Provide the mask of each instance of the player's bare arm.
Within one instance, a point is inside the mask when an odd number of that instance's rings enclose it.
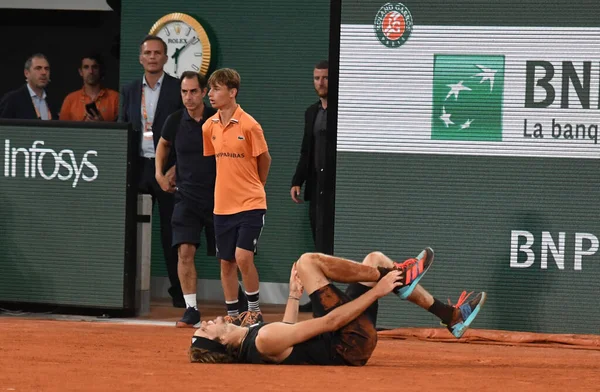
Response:
[[[401,286],[402,282],[398,281],[401,275],[401,271],[391,271],[375,285],[373,289],[358,298],[335,309],[323,317],[311,319],[294,324],[287,324],[282,322],[269,324],[260,330],[256,339],[256,348],[267,358],[276,362],[284,360],[291,352],[294,345],[308,340],[322,333],[336,331],[360,315],[376,300],[388,294],[395,288]]]
[[[296,267],[296,263],[294,263],[291,272],[290,276],[289,289],[289,294],[287,304],[285,310],[284,316],[282,322],[289,324],[295,324],[297,320],[299,308],[299,302],[304,290],[303,286],[298,274]]]

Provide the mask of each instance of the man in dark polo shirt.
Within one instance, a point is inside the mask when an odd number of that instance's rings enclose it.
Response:
[[[162,189],[167,192],[175,192],[175,204],[172,218],[173,246],[178,248],[178,274],[186,305],[186,310],[181,320],[176,323],[176,327],[192,327],[200,321],[200,313],[198,309],[196,296],[197,274],[194,262],[196,250],[201,242],[201,234],[204,227],[206,237],[207,253],[215,256],[215,240],[212,213],[214,206],[214,192],[216,173],[215,156],[203,156],[202,124],[217,111],[204,105],[203,100],[207,92],[207,83],[205,77],[193,71],[187,71],[182,74],[180,81],[182,100],[186,108],[175,112],[168,117],[163,127],[156,153],[155,177]],[[176,154],[176,184],[170,182],[164,172],[168,156],[173,146]]]

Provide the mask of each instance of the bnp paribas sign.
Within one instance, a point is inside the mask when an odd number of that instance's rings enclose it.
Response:
[[[454,8],[467,9],[465,4],[450,7],[448,16],[441,17],[434,9],[396,2],[382,2],[364,0],[355,3],[357,12],[347,12],[341,26],[340,67],[337,144],[338,151],[400,153],[596,159],[600,157],[598,142],[598,115],[600,107],[600,53],[591,43],[600,41],[600,29],[596,24],[577,26],[563,22],[563,13],[556,11],[552,22],[544,21],[544,25],[519,25],[529,20],[516,21],[502,14],[492,16],[488,5],[472,12],[460,12]],[[476,17],[478,11],[490,17],[483,22]],[[539,5],[530,3],[524,8],[531,12]],[[354,71],[362,73],[359,81],[352,77]]]
[[[92,161],[99,154],[94,150],[89,150],[82,152],[77,152],[71,149],[48,145],[42,140],[36,140],[29,146],[14,145],[10,139],[4,139],[3,157],[0,161],[4,165],[2,173],[6,178],[54,181],[65,181],[74,189],[80,184],[80,180],[91,182],[97,179],[99,172],[98,168]]]
[[[593,105],[592,99],[597,96],[597,91],[592,91],[592,61],[562,61],[555,65],[552,61],[538,60],[524,60],[524,67],[512,70],[512,77],[521,79],[524,83],[518,91],[505,91],[505,55],[453,55],[435,54],[433,82],[432,128],[431,139],[436,140],[503,141],[503,100],[507,100],[511,103],[522,102],[523,110],[520,115],[514,112],[512,119],[522,121],[522,132],[519,136],[525,141],[535,139],[552,139],[565,142],[573,140],[586,141],[594,144],[598,144],[598,124],[594,122],[572,121],[568,115],[580,111],[600,108],[600,102]]]

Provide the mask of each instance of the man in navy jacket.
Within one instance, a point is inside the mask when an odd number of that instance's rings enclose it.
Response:
[[[25,62],[24,69],[24,73],[27,83],[18,89],[5,94],[0,103],[0,118],[53,120],[57,118],[56,112],[53,112],[47,100],[47,95],[45,89],[50,81],[50,66],[46,57],[41,52],[33,55]]]
[[[164,66],[168,60],[166,44],[160,37],[150,35],[145,37],[140,46],[140,62],[144,69],[144,75],[122,88],[120,122],[130,122],[136,132],[139,150],[136,180],[138,187],[138,192],[152,195],[153,203],[158,200],[161,234],[161,241],[167,268],[168,275],[171,286],[168,290],[176,307],[185,307],[182,291],[177,272],[177,250],[172,247],[172,237],[171,220],[174,204],[174,198],[173,193],[163,191],[155,179],[155,154],[164,122],[169,115],[183,107],[180,92],[179,80],[165,73]],[[165,170],[170,182],[175,183],[175,157],[173,152],[169,157]]]

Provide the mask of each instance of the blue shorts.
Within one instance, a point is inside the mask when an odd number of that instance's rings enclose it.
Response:
[[[243,211],[235,214],[227,215],[214,215],[214,223],[216,243],[216,250],[217,258],[229,261],[234,261],[236,248],[252,251],[256,254],[258,242],[264,225],[264,219],[266,210],[262,209],[255,210]]]
[[[176,194],[173,214],[171,219],[172,229],[172,246],[177,247],[185,242],[199,247],[201,243],[202,231],[205,231],[207,254],[209,256],[215,256],[215,238],[213,222],[212,206],[204,207],[199,206],[198,203],[180,196]]]

